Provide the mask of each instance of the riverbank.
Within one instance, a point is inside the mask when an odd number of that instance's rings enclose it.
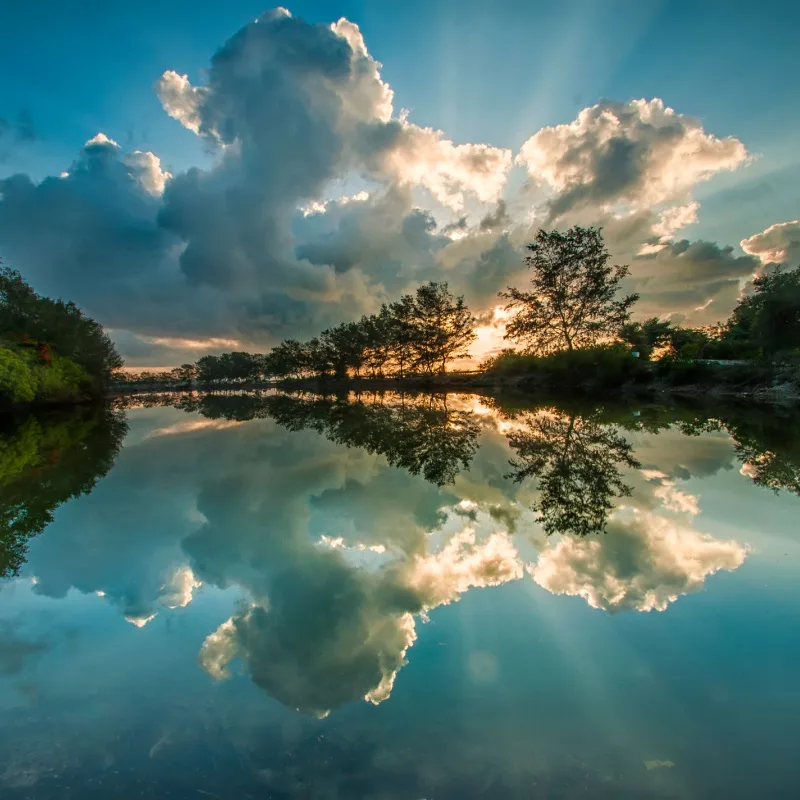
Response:
[[[663,399],[676,398],[720,400],[724,399],[763,404],[800,405],[800,381],[788,374],[774,376],[775,380],[765,380],[765,375],[759,372],[722,366],[704,365],[695,370],[685,367],[666,372],[647,369],[622,382],[609,381],[587,374],[560,375],[557,381],[550,375],[527,373],[516,375],[493,374],[489,372],[464,372],[396,377],[303,378],[252,382],[205,384],[175,384],[168,381],[114,386],[108,394],[112,397],[160,392],[221,391],[261,391],[273,389],[331,394],[350,392],[396,391],[469,392],[514,392],[534,397],[548,395],[577,395],[595,398],[626,397],[648,399]]]

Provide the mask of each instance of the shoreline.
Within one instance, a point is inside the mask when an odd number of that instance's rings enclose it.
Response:
[[[479,373],[447,373],[427,376],[334,379],[308,378],[250,382],[238,384],[215,384],[175,386],[165,382],[114,387],[106,394],[106,398],[161,392],[199,392],[203,393],[277,390],[286,391],[308,391],[327,394],[350,392],[399,391],[488,393],[511,392],[533,398],[571,395],[600,400],[606,398],[655,399],[684,399],[735,400],[763,405],[800,405],[800,388],[791,384],[762,385],[746,387],[736,387],[718,383],[708,384],[696,383],[676,386],[657,381],[646,383],[625,383],[614,387],[547,385],[533,380],[530,375],[503,377]]]

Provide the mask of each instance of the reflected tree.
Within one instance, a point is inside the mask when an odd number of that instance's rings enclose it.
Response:
[[[769,411],[752,409],[745,412],[739,410],[732,413],[724,413],[718,418],[709,418],[703,415],[681,424],[681,430],[688,435],[697,435],[714,430],[725,430],[733,440],[735,454],[742,464],[742,472],[750,477],[756,484],[770,489],[776,493],[787,491],[800,496],[800,432],[792,415],[774,409]]]
[[[351,400],[349,396],[296,395],[249,392],[245,393],[213,393],[194,395],[167,393],[134,397],[116,402],[119,408],[160,405],[173,407],[210,418],[241,421],[270,418],[293,432],[311,428],[339,445],[363,448],[368,452],[384,456],[390,465],[408,470],[412,475],[420,475],[437,486],[453,483],[460,470],[468,469],[477,450],[480,425],[472,412],[448,408],[446,394],[375,393],[367,403],[361,399]]]
[[[613,499],[630,494],[630,489],[622,479],[621,468],[639,468],[641,464],[632,456],[632,446],[620,433],[616,426],[602,424],[595,414],[584,416],[574,413],[565,413],[553,408],[526,417],[527,428],[509,433],[508,442],[518,456],[510,462],[513,470],[506,476],[518,482],[533,478],[537,483],[541,498],[533,506],[546,533],[569,533],[581,536],[605,531],[607,519],[614,506]]]
[[[401,395],[399,402],[383,402],[367,403],[316,397],[309,400],[285,395],[273,395],[264,399],[268,415],[290,430],[312,429],[324,435],[333,442],[383,455],[392,466],[406,469],[413,475],[421,474],[428,481],[438,486],[452,483],[460,470],[468,468],[478,448],[479,424],[471,412],[448,409],[444,395]]]
[[[99,479],[111,469],[127,430],[124,416],[116,410],[82,409],[67,416],[29,417],[0,432],[0,577],[15,576],[25,560],[29,540],[52,523],[54,510],[68,500],[91,491]]]

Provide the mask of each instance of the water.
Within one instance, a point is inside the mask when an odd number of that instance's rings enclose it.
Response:
[[[0,694],[0,790],[3,798],[534,798],[793,798],[800,795],[797,743],[800,732],[800,530],[800,428],[790,412],[626,405],[598,407],[460,395],[339,397],[220,396],[129,399],[125,411],[90,412],[7,423],[0,451]]]

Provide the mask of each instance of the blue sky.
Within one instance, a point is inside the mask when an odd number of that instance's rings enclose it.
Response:
[[[787,2],[291,2],[289,11],[306,22],[327,25],[344,16],[358,26],[369,55],[381,64],[380,78],[393,89],[393,118],[408,109],[408,121],[440,131],[455,145],[480,143],[509,150],[512,158],[526,141],[544,126],[568,125],[581,111],[605,99],[622,105],[639,98],[659,98],[679,115],[696,120],[707,137],[734,137],[747,149],[735,167],[720,163],[685,190],[701,207],[675,238],[712,240],[742,256],[738,241],[796,219],[800,208],[800,160],[795,143],[800,119],[795,33],[800,28],[800,8]],[[81,13],[61,2],[8,3],[0,10],[0,180],[24,172],[35,182],[58,175],[79,158],[83,144],[102,131],[119,146],[119,155],[136,150],[153,152],[175,177],[196,166],[213,173],[221,152],[210,136],[199,136],[168,115],[154,86],[166,69],[187,76],[193,86],[204,85],[212,57],[237,30],[251,23],[266,10],[261,2],[230,2],[216,4],[147,1],[126,8],[93,1],[81,3]],[[35,225],[14,225],[17,234],[4,233],[0,206],[0,257],[15,264],[46,292],[70,294],[112,328],[157,339],[159,334],[203,339],[188,322],[160,332],[150,323],[135,325],[84,289],[81,280],[68,280],[77,269],[60,263],[56,281],[20,238],[40,238]],[[256,344],[284,334],[291,317],[281,312],[279,325],[270,318],[252,327],[230,310],[239,300],[226,296],[224,318],[210,334]],[[395,289],[375,265],[360,267],[373,281],[362,294],[391,295]],[[451,218],[416,186],[412,205],[429,209],[441,229]],[[331,189],[288,192],[297,207],[337,195]],[[510,168],[505,194],[527,181],[537,184],[543,181],[517,167]],[[653,307],[666,314],[689,315],[691,309],[653,299]],[[781,229],[784,256],[790,258],[798,236],[794,229]],[[21,114],[31,120],[35,136],[21,142],[18,129]],[[283,119],[275,117],[256,134],[263,142],[279,129]],[[84,241],[98,233],[70,230],[71,241]],[[385,169],[366,189],[387,188]],[[341,186],[359,188],[358,179],[336,174]],[[417,277],[437,276],[421,257]],[[463,281],[467,299],[486,307],[482,294],[471,298],[469,281]],[[310,308],[303,316],[330,321],[326,315]],[[364,310],[357,300],[340,303],[343,309]],[[631,246],[616,248],[625,258],[638,252]],[[476,221],[485,209],[467,205]],[[186,231],[176,231],[185,244],[193,238]],[[410,185],[406,174],[390,181]],[[262,295],[265,283],[247,289]],[[256,272],[275,268],[252,264]],[[718,305],[730,305],[730,291]],[[346,165],[357,173],[364,163]],[[108,266],[117,275],[128,268]],[[212,318],[204,299],[199,307]]]

